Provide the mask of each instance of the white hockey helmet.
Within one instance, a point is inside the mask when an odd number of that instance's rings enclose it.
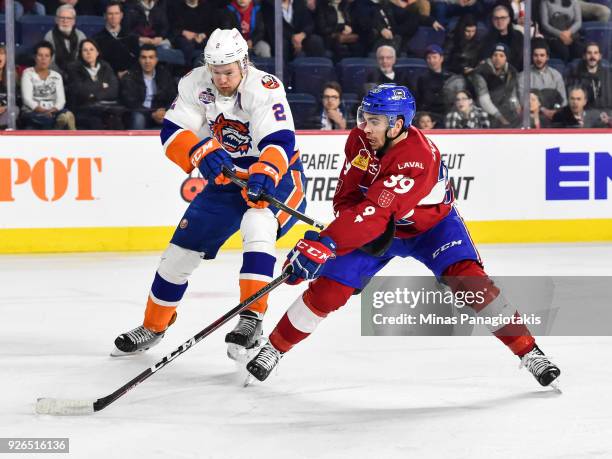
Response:
[[[247,43],[237,29],[217,29],[213,31],[206,45],[204,52],[204,62],[208,65],[223,65],[238,62],[243,75],[245,75],[248,67],[248,47]]]

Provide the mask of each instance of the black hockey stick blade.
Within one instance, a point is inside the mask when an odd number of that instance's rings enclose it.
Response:
[[[92,414],[105,408],[175,359],[237,315],[244,309],[285,282],[291,273],[291,267],[287,266],[281,275],[275,278],[271,282],[249,297],[182,344],[151,367],[147,369],[109,395],[96,400],[74,399],[39,398],[36,404],[35,411],[39,414],[75,416]]]
[[[303,222],[315,227],[320,230],[324,230],[325,225],[290,207],[273,197],[266,194],[261,195],[262,200],[285,212]],[[240,179],[232,170],[224,166],[223,169],[223,174],[233,182],[233,183],[241,188],[246,188],[247,184],[244,180]]]

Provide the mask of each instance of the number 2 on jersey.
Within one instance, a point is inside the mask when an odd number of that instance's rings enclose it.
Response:
[[[283,104],[279,103],[275,104],[272,108],[273,109],[275,118],[278,121],[282,121],[286,120],[286,116],[285,111]]]

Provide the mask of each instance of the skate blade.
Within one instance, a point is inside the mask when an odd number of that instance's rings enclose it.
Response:
[[[144,349],[138,350],[134,352],[124,352],[120,350],[116,347],[113,347],[115,348],[111,351],[109,355],[112,357],[121,357],[132,356],[140,354],[147,350],[148,349]]]
[[[549,387],[555,392],[559,394],[561,394],[563,393],[561,389],[559,384],[558,379],[557,379],[550,383]]]
[[[245,388],[251,385],[255,380],[254,376],[247,371],[247,375],[245,379],[244,378],[243,387]]]

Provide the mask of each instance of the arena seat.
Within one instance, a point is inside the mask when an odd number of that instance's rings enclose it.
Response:
[[[343,58],[337,65],[337,72],[339,80],[344,92],[361,94],[363,91],[363,87],[370,73],[376,72],[378,66],[376,60],[369,58]]]
[[[430,27],[419,27],[416,33],[408,42],[407,48],[411,56],[424,57],[426,47],[430,45],[435,44],[442,46],[445,38],[445,31],[437,31]]]
[[[296,129],[311,129],[318,128],[316,121],[316,116],[317,100],[313,95],[306,93],[287,93],[287,99],[291,109]]]
[[[23,15],[17,22],[21,30],[21,42],[23,49],[31,49],[39,42],[44,39],[45,34],[55,26],[55,20],[54,16]]]
[[[612,23],[594,22],[584,22],[581,29],[585,39],[585,42],[593,41],[599,44],[601,53],[603,58],[610,60],[612,59]]]
[[[293,91],[296,93],[307,93],[312,95],[318,99],[321,95],[322,89],[324,84],[329,81],[336,81],[336,76],[333,64],[331,60],[327,58],[317,57],[296,58],[290,65],[291,69]]]
[[[78,15],[77,18],[76,25],[77,29],[81,30],[87,37],[91,37],[102,30],[105,26],[105,21],[102,16],[82,15]]]

